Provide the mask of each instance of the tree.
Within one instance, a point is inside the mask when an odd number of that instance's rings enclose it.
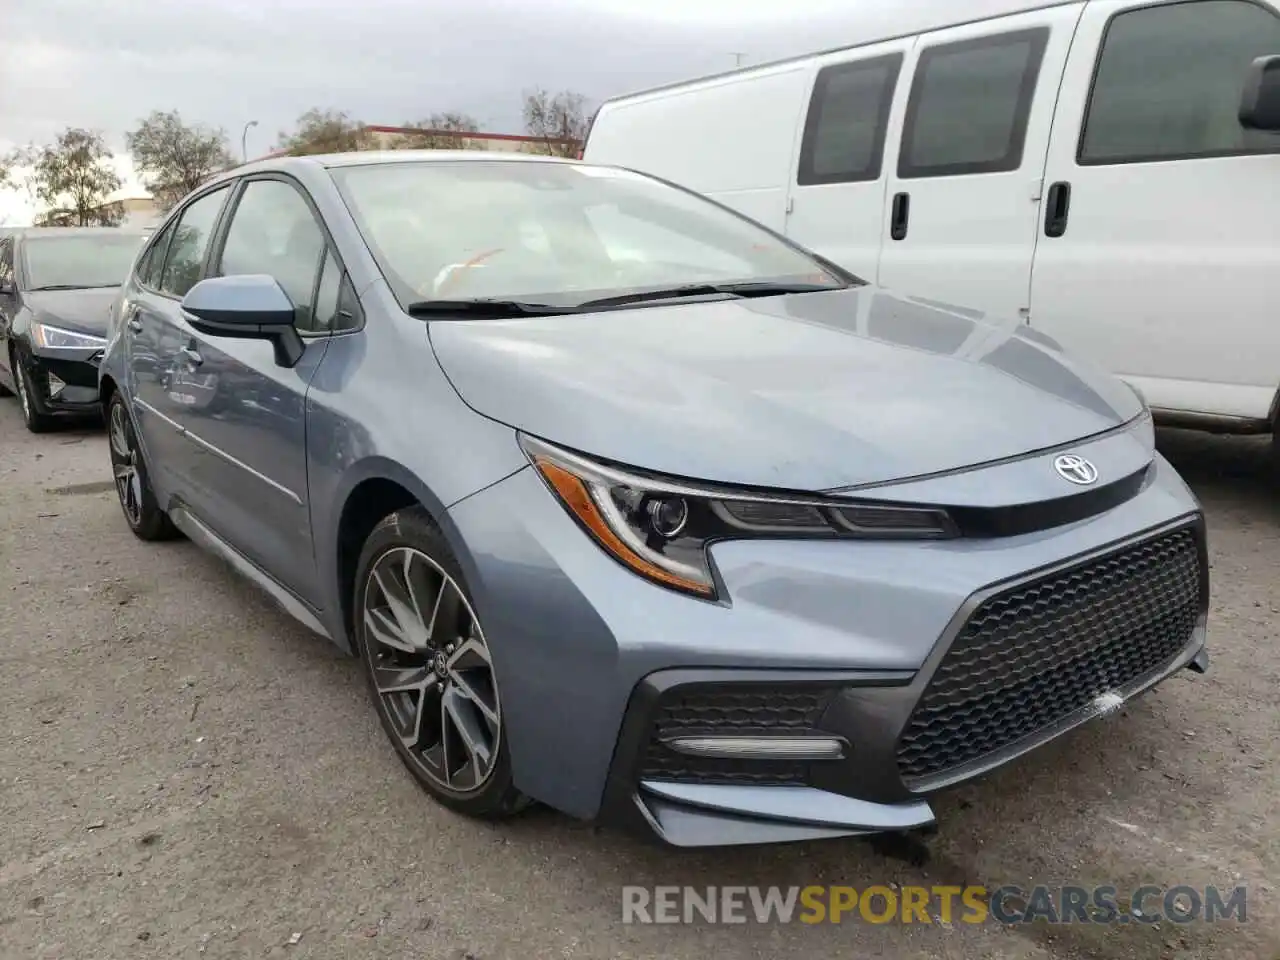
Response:
[[[234,161],[223,130],[200,125],[186,126],[176,110],[171,112],[154,111],[133,131],[126,134],[126,144],[137,169],[145,175],[148,188],[162,210],[168,210],[183,197],[209,179],[212,175],[233,165]]]
[[[282,131],[279,135],[279,149],[296,156],[315,154],[359,151],[372,147],[372,140],[363,123],[353,119],[345,112],[326,109],[312,108],[299,117],[296,130],[291,134]]]
[[[424,120],[404,125],[414,129],[414,133],[406,135],[395,142],[394,149],[432,149],[455,150],[483,149],[483,143],[457,135],[464,133],[475,133],[479,131],[478,123],[470,115],[454,112],[434,113]]]
[[[538,139],[534,152],[557,156],[576,156],[586,136],[589,122],[586,97],[571,91],[562,91],[553,95],[540,88],[524,93],[523,117],[526,134]]]
[[[123,207],[118,203],[108,202],[108,196],[122,187],[122,180],[110,163],[112,155],[100,133],[84,129],[70,128],[61,133],[54,145],[35,149],[30,180],[36,199],[47,207],[40,221],[52,225],[81,226],[117,226],[124,217]]]

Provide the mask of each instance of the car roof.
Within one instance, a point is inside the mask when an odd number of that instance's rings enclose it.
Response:
[[[309,169],[420,162],[502,162],[576,164],[578,160],[549,156],[499,151],[452,150],[424,149],[420,150],[389,150],[274,157],[253,161],[230,169],[207,182],[210,184],[257,173],[288,172]]]

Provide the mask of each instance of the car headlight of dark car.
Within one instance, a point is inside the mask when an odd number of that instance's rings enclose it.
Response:
[[[736,490],[666,478],[600,462],[523,435],[521,445],[552,492],[599,546],[632,571],[663,586],[710,599],[717,594],[707,547],[718,541],[749,538],[866,539],[940,539],[958,536],[957,528],[945,510],[933,507],[874,503],[836,498]]]
[[[30,325],[30,336],[36,346],[43,349],[54,349],[77,350],[101,348],[107,343],[104,337],[67,329],[44,323],[37,322]]]

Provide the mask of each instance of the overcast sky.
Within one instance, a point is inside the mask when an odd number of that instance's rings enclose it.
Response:
[[[67,125],[99,129],[122,151],[124,134],[152,109],[178,109],[185,119],[223,127],[237,154],[245,122],[260,121],[248,134],[249,156],[267,153],[300,113],[312,107],[340,109],[367,123],[398,124],[449,109],[470,113],[486,131],[520,132],[521,90],[536,86],[579,91],[593,101],[654,84],[732,68],[737,51],[748,63],[855,41],[885,20],[889,9],[936,7],[958,0],[0,0],[0,150],[24,143],[46,143]],[[28,212],[19,194],[0,197],[0,221],[19,222]],[[1000,0],[963,0],[967,8]]]

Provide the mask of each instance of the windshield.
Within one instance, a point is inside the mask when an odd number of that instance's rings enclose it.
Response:
[[[146,238],[142,233],[122,232],[118,234],[101,233],[59,236],[27,237],[24,243],[27,289],[108,287],[122,284]]]
[[[697,196],[641,175],[605,167],[520,161],[424,162],[342,167],[331,171],[359,228],[402,306],[427,300],[503,300],[567,306],[640,292],[712,284],[770,283],[838,288],[847,284],[811,258],[750,222]]]

